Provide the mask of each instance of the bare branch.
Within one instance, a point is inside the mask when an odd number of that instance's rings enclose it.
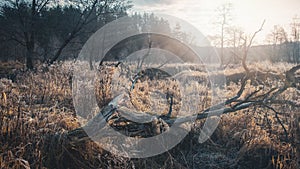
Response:
[[[54,63],[60,56],[60,55],[64,49],[69,43],[72,40],[76,37],[77,37],[78,33],[81,31],[84,26],[90,22],[89,17],[90,17],[92,13],[94,8],[95,8],[98,1],[99,0],[94,0],[92,5],[89,10],[89,11],[86,16],[83,20],[80,19],[77,24],[74,28],[70,35],[63,43],[60,47],[58,51],[55,53],[54,57],[49,60],[48,63],[50,65]],[[85,10],[86,10],[89,8],[87,7]]]
[[[261,26],[252,36],[248,45],[247,44],[247,39],[245,39],[245,42],[244,47],[245,45],[244,53],[242,61],[242,65],[248,75],[250,71],[246,63],[249,50],[251,47],[254,39],[259,32],[262,31],[263,27],[265,23],[265,19],[262,24],[261,25]]]
[[[37,10],[36,8],[37,15],[39,13],[49,4],[50,0],[43,0],[45,1],[41,1],[41,3],[38,3],[37,1]]]
[[[253,41],[257,34],[263,30],[263,27],[266,21],[267,20],[264,20],[261,25],[259,29],[253,34],[248,45],[247,50],[249,50],[249,49],[252,45]]]
[[[285,134],[285,138],[287,142],[288,140],[288,134],[287,130],[281,120],[278,115],[280,113],[278,112],[272,107],[267,105],[262,105],[265,107],[271,110],[275,113],[275,117],[283,129]]]

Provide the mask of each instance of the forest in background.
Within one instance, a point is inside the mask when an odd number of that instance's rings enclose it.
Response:
[[[0,47],[0,59],[3,61],[18,61],[24,64],[26,68],[33,69],[35,64],[42,63],[52,64],[56,61],[61,60],[65,60],[76,59],[82,47],[90,36],[103,26],[108,23],[123,16],[127,16],[131,17],[135,24],[129,29],[133,29],[137,31],[147,28],[146,22],[154,29],[158,29],[163,32],[171,33],[174,37],[188,44],[193,44],[194,39],[194,35],[182,31],[179,23],[176,25],[169,25],[168,21],[159,18],[153,14],[142,14],[136,13],[128,15],[128,11],[133,6],[129,1],[117,0],[104,0],[68,1],[44,0],[30,1],[4,1],[1,3],[0,22],[0,35],[1,40]],[[274,29],[267,35],[264,45],[257,44],[253,45],[251,41],[248,60],[250,61],[267,60],[274,62],[282,62],[298,63],[300,59],[300,45],[299,41],[300,27],[300,20],[296,15],[291,21],[289,32],[282,25],[274,25]],[[218,9],[215,26],[221,32],[208,37],[212,44],[216,49],[223,65],[227,64],[233,60],[238,61],[240,56],[248,47],[251,40],[251,35],[245,33],[242,28],[231,24],[230,19],[232,17],[230,11],[231,10],[230,4],[225,4]],[[203,57],[215,57],[210,55],[206,55]],[[255,54],[260,53],[259,57]]]
[[[259,168],[292,169],[300,167],[300,105],[299,24],[296,19],[290,36],[278,26],[270,33],[268,46],[254,46],[255,38],[265,23],[249,36],[239,30],[230,33],[231,27],[226,21],[227,10],[220,13],[220,34],[210,38],[220,57],[221,65],[207,65],[191,63],[182,64],[172,63],[145,65],[144,61],[150,53],[138,57],[135,62],[119,62],[120,58],[136,51],[156,47],[176,52],[186,48],[181,41],[193,46],[193,36],[183,31],[180,24],[171,26],[167,21],[157,17],[153,14],[133,14],[129,16],[135,23],[128,29],[148,29],[149,25],[176,38],[169,42],[171,47],[158,44],[165,38],[157,35],[135,36],[127,39],[111,50],[103,60],[97,61],[97,65],[92,65],[87,62],[78,62],[89,68],[82,71],[82,75],[74,77],[77,67],[75,60],[83,45],[92,34],[107,23],[126,15],[133,4],[122,0],[67,0],[62,2],[54,0],[6,0],[1,2],[0,23],[0,93],[0,168],[157,168]],[[198,110],[194,113],[197,119],[192,125],[191,131],[178,145],[162,154],[147,158],[126,158],[106,150],[88,136],[83,127],[94,127],[98,125],[97,117],[105,115],[105,124],[131,138],[151,137],[167,132],[177,118],[182,124],[189,123],[190,116],[177,116],[180,109],[187,110],[188,105],[192,105]],[[218,110],[219,105],[224,105],[218,126],[212,136],[203,144],[198,143],[198,137],[211,110]],[[137,117],[148,115],[153,117],[152,121],[145,123],[138,123],[124,118],[124,114],[132,114]],[[115,102],[115,91],[126,90],[125,101]],[[227,82],[213,90],[211,79],[222,79],[223,76]],[[95,93],[97,108],[87,111],[90,99]],[[211,101],[213,92],[225,98],[215,105]],[[174,70],[177,74],[175,80],[162,70]],[[75,110],[76,104],[81,104],[81,117]],[[85,81],[87,77],[93,77],[93,70],[97,75],[94,81]],[[184,95],[190,96],[187,104],[182,101]],[[115,141],[114,135],[104,137],[110,141]],[[207,72],[209,67],[214,67],[215,72]],[[123,145],[111,146],[112,151]],[[180,82],[184,82],[184,88],[179,88]],[[153,69],[144,67],[153,65]],[[183,60],[190,58],[181,56]],[[88,83],[79,83],[80,80]],[[207,50],[200,47],[199,50]]]

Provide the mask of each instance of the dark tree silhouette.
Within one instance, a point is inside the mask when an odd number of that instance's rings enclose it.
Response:
[[[116,1],[104,0],[72,1],[71,0],[62,5],[57,0],[32,0],[28,1],[10,0],[6,0],[1,5],[1,35],[7,37],[6,39],[12,40],[18,43],[25,48],[25,61],[27,69],[34,69],[33,61],[43,50],[44,59],[48,64],[52,64],[60,58],[65,48],[73,42],[77,43],[74,39],[81,40],[83,44],[90,34],[106,23],[121,16],[126,15],[126,12],[131,6],[128,1],[114,0]]]

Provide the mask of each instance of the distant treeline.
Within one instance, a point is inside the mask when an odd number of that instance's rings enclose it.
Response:
[[[35,62],[46,62],[50,64],[58,60],[76,57],[79,50],[91,34],[108,22],[120,17],[127,15],[127,11],[133,6],[129,2],[122,0],[107,1],[101,0],[76,1],[72,0],[68,0],[61,4],[59,3],[62,1],[50,0],[33,0],[23,1],[13,0],[0,3],[0,58],[2,61],[9,60],[17,60],[26,63],[26,67],[30,69],[34,67]]]
[[[29,69],[33,69],[36,63],[44,63],[51,64],[57,61],[62,60],[73,59],[77,57],[80,51],[87,40],[93,33],[106,24],[114,20],[128,15],[128,11],[132,6],[131,1],[117,0],[92,0],[84,1],[67,0],[62,4],[55,0],[32,0],[24,1],[13,0],[0,3],[0,61],[16,60],[21,62]],[[135,36],[119,43],[105,56],[107,61],[125,57],[136,51],[149,48],[158,48],[172,52],[180,57],[187,58],[194,52],[186,53],[188,46],[192,44],[193,35],[190,35],[182,30],[180,24],[172,25],[167,21],[152,14],[140,14],[136,13],[129,16],[132,20],[132,25],[128,28],[138,32],[146,29],[157,30],[171,36],[170,38],[163,38],[163,36],[152,35],[152,39],[147,35]],[[294,62],[300,63],[299,45],[299,41],[288,41],[278,44],[277,41],[272,45],[268,45],[252,47],[249,53],[248,60],[269,60],[275,62],[279,61]],[[216,53],[212,47],[197,47],[193,46],[199,56],[200,54],[202,59],[209,62],[216,62]],[[226,62],[237,62],[243,51],[242,47],[224,48],[224,55]],[[215,51],[220,51],[217,47]],[[186,42],[181,45],[180,42]]]
[[[296,63],[300,63],[300,50],[299,52],[300,46],[300,42],[285,42],[281,44],[271,45],[262,45],[252,46],[249,51],[247,60],[250,61],[262,61],[267,60],[271,62],[283,62]],[[224,51],[224,56],[227,63],[233,63],[240,60],[239,56],[242,51],[237,50],[236,52],[234,48],[225,48]],[[216,50],[220,52],[220,48]]]
[[[90,36],[97,30],[106,24],[116,19],[124,16],[128,16],[128,10],[132,7],[131,2],[122,0],[105,1],[101,0],[77,1],[70,0],[63,4],[59,4],[54,0],[45,0],[37,1],[33,0],[27,1],[17,1],[12,0],[4,3],[0,3],[0,61],[17,60],[23,63],[30,69],[34,68],[36,63],[44,63],[51,64],[59,60],[73,59],[77,57],[82,47]],[[130,29],[140,30],[149,27],[149,23],[155,29],[167,32],[172,33],[180,39],[187,40],[187,35],[180,31],[180,25],[177,25],[172,31],[168,22],[151,14],[136,14],[130,16],[135,23]],[[113,52],[119,53],[117,50]],[[141,45],[137,43],[135,45]]]

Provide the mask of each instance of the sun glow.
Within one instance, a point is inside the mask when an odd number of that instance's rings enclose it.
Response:
[[[256,43],[264,43],[267,35],[273,29],[274,25],[280,25],[284,27],[289,35],[290,31],[290,24],[292,20],[296,15],[300,16],[300,1],[298,0],[222,0],[184,0],[186,1],[178,0],[133,0],[133,5],[135,5],[131,12],[157,12],[172,15],[184,19],[199,29],[206,36],[219,34],[220,30],[216,24],[217,16],[217,8],[223,4],[227,3],[231,3],[232,5],[231,15],[232,17],[230,25],[241,28],[246,34],[253,34],[260,26],[264,20],[266,21],[262,31],[256,36]]]

